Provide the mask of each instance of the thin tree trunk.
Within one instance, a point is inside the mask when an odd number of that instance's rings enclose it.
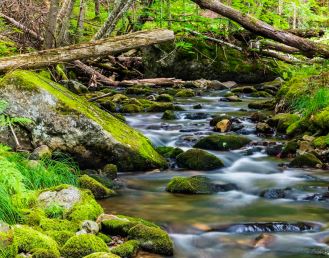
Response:
[[[44,44],[44,48],[47,49],[48,49],[52,48],[56,46],[56,32],[57,16],[59,9],[59,0],[51,0],[50,6],[48,14],[47,21]]]
[[[269,38],[287,45],[299,49],[304,55],[308,56],[312,56],[319,55],[324,57],[329,58],[329,46],[322,44],[313,42],[310,40],[303,38],[297,36],[285,31],[276,29],[270,25],[255,18],[249,15],[241,13],[241,12],[223,4],[217,0],[192,0],[200,6],[200,7],[208,9],[215,12],[236,22],[246,29],[256,34],[264,37]]]
[[[65,11],[63,14],[64,16],[61,17],[61,11],[57,18],[57,41],[59,46],[65,45],[65,44],[69,43],[68,40],[68,31],[70,24],[70,19],[73,11],[74,3],[75,5],[75,0],[67,0],[68,3],[67,3]]]
[[[12,70],[18,68],[26,69],[33,68],[44,67],[55,64],[69,62],[77,60],[107,56],[124,52],[129,50],[151,45],[172,40],[174,39],[174,33],[169,30],[154,30],[150,31],[142,31],[121,36],[85,43],[54,49],[45,50],[11,57],[8,57],[0,59],[0,73]]]
[[[79,14],[77,22],[76,33],[76,37],[75,35],[76,42],[79,42],[80,40],[81,33],[83,29],[84,24],[85,12],[85,0],[80,0]]]
[[[99,18],[100,14],[100,0],[94,0],[95,8],[95,18]]]

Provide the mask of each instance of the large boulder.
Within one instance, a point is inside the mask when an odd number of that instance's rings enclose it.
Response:
[[[26,127],[33,144],[37,146],[46,145],[53,150],[57,150],[68,153],[74,156],[81,166],[100,168],[107,164],[111,163],[116,164],[121,171],[144,170],[165,166],[165,161],[154,149],[148,139],[140,133],[96,106],[71,92],[64,87],[56,83],[33,72],[27,71],[17,70],[6,75],[0,82],[0,91],[1,99],[8,102],[9,106],[6,111],[8,115],[16,117],[25,117],[31,119],[34,123]]]

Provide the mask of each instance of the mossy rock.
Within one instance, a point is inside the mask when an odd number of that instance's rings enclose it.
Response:
[[[261,100],[263,101],[258,101],[252,102],[248,104],[248,107],[252,109],[271,110],[273,110],[275,108],[275,104],[276,104],[274,100],[264,100],[266,101]]]
[[[276,127],[277,131],[281,133],[286,133],[288,127],[294,123],[300,120],[300,118],[299,116],[295,114],[281,113],[282,114],[278,114],[271,118],[267,121],[270,126]]]
[[[126,88],[125,94],[130,95],[146,95],[152,93],[152,90],[148,88],[144,87],[139,87],[135,86],[137,87],[131,87],[127,89]]]
[[[208,150],[212,150],[225,151],[239,149],[245,146],[251,142],[252,141],[248,138],[243,136],[235,135],[224,135],[212,134],[214,135],[207,136],[198,141],[194,146],[195,148],[199,148]]]
[[[156,97],[156,101],[163,102],[173,102],[174,99],[171,95],[167,94],[160,94],[160,95]]]
[[[97,234],[97,237],[101,238],[104,242],[108,244],[109,243],[112,241],[112,238],[109,236],[100,232]]]
[[[120,111],[123,113],[139,113],[143,111],[143,107],[139,105],[135,104],[125,104],[121,107]]]
[[[96,105],[87,101],[86,99],[76,95],[61,85],[30,71],[15,70],[16,71],[7,74],[0,82],[0,92],[2,99],[10,104],[6,112],[11,116],[16,116],[25,117],[31,119],[35,123],[30,125],[29,130],[31,133],[31,137],[41,145],[47,145],[51,149],[70,153],[82,165],[94,166],[96,168],[100,168],[109,163],[115,164],[119,167],[120,171],[142,171],[166,166],[166,162],[154,149],[149,140],[140,133],[101,109]],[[112,101],[122,98],[117,94],[112,97]]]
[[[139,245],[140,245],[139,241],[135,240],[128,240],[122,244],[111,249],[111,252],[123,258],[129,258],[134,257],[137,253],[139,249]]]
[[[102,173],[104,173],[108,178],[113,180],[113,179],[117,178],[118,169],[116,165],[112,164],[109,164],[105,165],[102,169]]]
[[[111,100],[116,103],[122,103],[128,100],[129,98],[123,94],[119,93],[116,94],[111,97]]]
[[[163,120],[176,120],[178,118],[175,112],[171,110],[166,110],[163,114],[161,118]]]
[[[323,136],[317,137],[312,143],[314,147],[321,149],[323,149],[329,147],[329,134],[325,136]]]
[[[42,218],[39,225],[42,230],[45,231],[50,231],[57,230],[61,231],[65,230],[68,231],[75,232],[79,230],[79,224],[68,220],[62,219],[56,219]]]
[[[32,258],[56,258],[59,257],[55,255],[55,254],[48,250],[43,248],[37,248],[31,251],[32,255]]]
[[[31,226],[38,226],[43,218],[46,218],[46,214],[43,208],[34,208],[32,209],[25,209],[21,210],[21,222],[24,224]]]
[[[98,253],[94,253],[86,256],[83,258],[120,258],[120,256],[118,256],[112,253],[100,252],[96,252]]]
[[[241,87],[237,87],[231,90],[231,92],[236,93],[252,93],[257,91],[254,87],[250,86],[243,86]]]
[[[229,120],[230,120],[233,118],[229,115],[222,114],[220,115],[216,115],[211,119],[209,124],[211,125],[209,126],[216,126],[218,122],[219,122],[226,119]]]
[[[139,241],[141,248],[146,251],[158,254],[171,256],[173,253],[173,242],[170,238],[167,232],[159,228],[154,227],[150,227],[142,224],[138,224],[129,230],[128,235],[129,239],[133,239]]]
[[[151,103],[153,104],[147,108],[147,112],[165,112],[167,110],[176,110],[176,106],[173,105],[175,104],[168,102],[153,102],[155,103]]]
[[[77,235],[70,238],[65,244],[62,249],[61,253],[64,258],[80,258],[96,252],[109,252],[109,249],[105,242],[100,238],[92,234],[84,234],[80,235]]]
[[[8,232],[0,232],[0,252],[1,258],[10,258],[15,257],[18,253],[18,247],[16,243],[14,241],[14,234],[13,230],[9,230]]]
[[[281,157],[287,157],[291,155],[295,155],[299,146],[298,145],[297,141],[293,140],[288,142],[287,142],[283,149],[281,153]]]
[[[327,107],[327,108],[316,114],[314,116],[312,120],[313,123],[318,127],[325,132],[327,132],[329,129],[329,107]]]
[[[289,166],[298,168],[307,167],[314,168],[320,166],[320,168],[323,164],[314,154],[310,153],[305,153],[307,154],[300,155],[290,162]]]
[[[178,148],[163,146],[159,146],[161,147],[157,147],[156,149],[163,157],[168,158],[175,158],[180,154],[184,152],[182,149]]]
[[[18,225],[14,227],[14,241],[15,245],[17,245],[19,251],[27,253],[31,252],[36,249],[44,249],[48,250],[48,253],[52,253],[53,257],[59,258],[60,256],[59,250],[57,242],[50,237],[46,235],[27,226]]]
[[[93,178],[87,175],[81,175],[83,176],[79,177],[79,184],[81,188],[90,190],[93,194],[96,199],[103,199],[112,196],[116,194],[114,190],[109,189],[99,182]]]
[[[151,222],[144,220],[140,218],[126,216],[122,215],[118,215],[116,219],[106,220],[102,221],[101,227],[102,231],[103,232],[112,236],[119,235],[124,237],[128,235],[128,232],[130,229],[138,224],[142,224],[151,227],[158,227],[158,226]]]
[[[196,95],[195,92],[191,89],[183,89],[179,91],[178,91],[175,96],[178,97],[194,97]]]
[[[211,170],[223,167],[224,165],[222,161],[214,155],[203,150],[199,149],[191,149],[187,151],[178,155],[176,158],[177,165],[182,168],[185,168],[195,170]]]
[[[104,212],[103,208],[98,204],[94,198],[93,194],[90,191],[86,190],[82,192],[82,200],[74,205],[73,207],[68,214],[66,214],[67,219],[68,219],[74,222],[80,222],[86,220],[91,220],[95,221],[98,217],[100,215]]]
[[[249,95],[252,97],[257,97],[268,98],[273,97],[273,95],[265,91],[256,91],[258,92],[254,92]]]
[[[184,177],[176,176],[171,179],[166,188],[166,191],[173,193],[190,194],[212,194],[216,192],[216,185],[212,183],[211,183],[210,179],[204,176],[200,176]]]
[[[75,235],[75,232],[64,230],[59,230],[61,231],[55,230],[51,230],[49,231],[44,231],[45,234],[49,236],[56,241],[59,247],[62,247],[67,241],[69,239]]]
[[[117,108],[115,103],[111,100],[109,98],[108,96],[108,98],[104,98],[97,100],[97,104],[98,102],[100,106],[107,111],[114,112],[115,112]]]

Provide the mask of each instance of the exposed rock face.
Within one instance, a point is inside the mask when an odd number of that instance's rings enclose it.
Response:
[[[67,90],[66,88],[32,72],[18,70],[7,75],[0,83],[0,95],[2,99],[10,103],[7,114],[14,117],[17,116],[29,118],[35,123],[28,126],[29,136],[34,146],[46,145],[52,150],[57,150],[68,153],[74,156],[81,166],[92,168],[100,168],[109,163],[116,164],[121,171],[144,170],[165,166],[165,161],[153,148],[148,139],[138,132],[99,108],[93,104]]]

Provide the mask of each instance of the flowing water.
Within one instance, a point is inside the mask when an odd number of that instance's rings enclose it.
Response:
[[[329,176],[325,171],[317,170],[289,169],[281,165],[284,160],[266,156],[264,141],[274,141],[255,135],[255,125],[248,118],[252,111],[248,109],[248,103],[254,99],[244,96],[242,102],[236,103],[219,101],[226,91],[215,91],[196,97],[175,100],[186,110],[178,112],[179,119],[169,122],[161,120],[161,113],[127,115],[127,123],[143,132],[156,146],[176,146],[186,150],[192,146],[196,140],[205,135],[213,133],[209,123],[212,114],[229,114],[240,119],[245,127],[240,132],[256,142],[250,147],[235,151],[225,152],[211,151],[225,162],[224,168],[206,172],[183,170],[173,168],[160,172],[121,174],[120,178],[125,182],[125,187],[119,191],[119,196],[102,201],[101,203],[108,213],[123,214],[140,217],[153,221],[162,226],[169,232],[175,243],[175,257],[200,257],[204,258],[221,257],[227,258],[276,257],[317,257],[321,254],[329,255],[329,250],[323,242],[329,235],[328,223],[329,219],[328,202],[305,201],[302,199],[314,193],[322,193],[327,191]],[[177,175],[184,176],[205,175],[217,183],[235,183],[239,189],[210,195],[185,195],[166,193],[165,188],[170,179]],[[260,192],[270,188],[290,188],[289,198],[272,200],[260,197]],[[255,247],[254,240],[264,231],[275,236],[269,245]],[[188,113],[206,113],[208,117],[200,117],[200,121],[185,118]],[[202,110],[194,110],[192,106],[198,103],[202,104]]]

